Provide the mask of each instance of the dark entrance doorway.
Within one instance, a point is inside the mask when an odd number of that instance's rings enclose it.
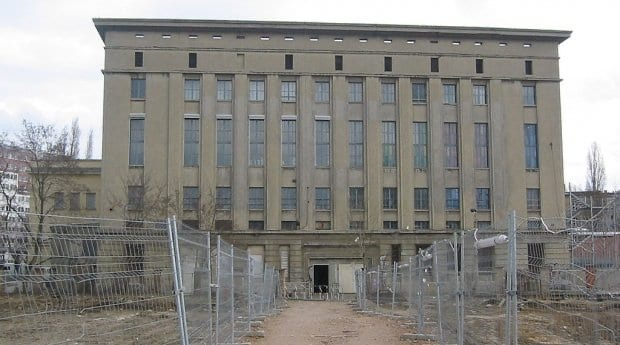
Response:
[[[329,265],[314,265],[314,293],[327,293],[329,285]]]

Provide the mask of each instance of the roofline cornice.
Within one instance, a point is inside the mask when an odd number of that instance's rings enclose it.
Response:
[[[98,18],[92,18],[101,38],[105,41],[105,33],[110,30],[121,31],[167,31],[171,32],[186,31],[202,32],[206,31],[225,32],[256,32],[320,34],[357,33],[361,35],[413,35],[429,37],[450,37],[455,38],[475,35],[482,38],[513,39],[521,39],[537,41],[553,41],[560,43],[569,38],[572,32],[563,30],[521,29],[481,27],[446,26],[399,25],[391,24],[330,23],[312,22],[222,20],[165,19]]]

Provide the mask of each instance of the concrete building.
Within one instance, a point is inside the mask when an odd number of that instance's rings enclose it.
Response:
[[[291,281],[312,280],[316,286],[343,281],[364,261],[377,263],[381,257],[397,261],[458,229],[484,227],[505,231],[507,215],[514,209],[521,216],[564,218],[560,89],[558,45],[571,35],[566,31],[455,27],[196,20],[93,19],[105,46],[103,131],[100,196],[97,204],[102,217],[127,217],[136,219],[163,216],[171,210],[186,224],[203,229],[212,229],[267,263],[282,267]],[[566,226],[563,221],[547,225],[558,228]]]

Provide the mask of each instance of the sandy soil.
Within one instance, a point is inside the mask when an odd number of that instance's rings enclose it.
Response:
[[[315,301],[288,301],[288,307],[283,309],[280,315],[268,318],[264,323],[262,327],[265,333],[265,338],[249,338],[252,345],[369,345],[382,344],[386,345],[417,344],[410,341],[401,341],[399,336],[409,330],[400,326],[401,321],[380,316],[360,314],[354,311],[351,305],[341,302]]]

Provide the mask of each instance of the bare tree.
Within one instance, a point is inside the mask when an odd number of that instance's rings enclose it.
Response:
[[[178,208],[178,191],[169,195],[164,184],[156,183],[148,173],[142,172],[140,174],[129,177],[123,181],[123,189],[122,195],[116,194],[112,194],[108,195],[108,199],[112,208],[121,208],[124,218],[139,221],[150,220],[148,221],[160,220],[166,218],[169,212]]]
[[[86,153],[85,158],[88,159],[92,159],[93,153],[93,131],[91,128],[88,135],[88,137],[86,149]]]
[[[69,143],[68,154],[76,160],[78,158],[80,149],[79,148],[80,139],[81,135],[81,131],[79,125],[79,119],[75,118],[72,122],[71,129],[69,135],[69,139],[68,137]]]
[[[605,189],[606,179],[606,175],[603,157],[600,149],[597,143],[593,142],[588,152],[587,159],[587,169],[586,190],[593,191],[602,191]]]

